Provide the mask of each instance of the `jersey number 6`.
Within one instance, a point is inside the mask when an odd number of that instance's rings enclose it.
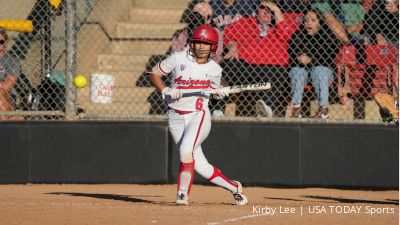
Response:
[[[195,109],[200,111],[201,110],[203,109],[203,98],[198,98],[195,105]]]

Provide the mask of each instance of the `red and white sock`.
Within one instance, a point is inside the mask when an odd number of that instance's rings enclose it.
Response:
[[[219,169],[214,166],[213,167],[214,170],[212,176],[209,178],[207,179],[211,182],[228,190],[232,192],[236,192],[237,190],[237,185],[229,179],[224,176]]]
[[[180,165],[178,177],[178,193],[182,193],[182,192],[188,195],[189,195],[191,187],[193,181],[194,173],[194,161],[190,162],[192,163],[185,163],[181,162]]]

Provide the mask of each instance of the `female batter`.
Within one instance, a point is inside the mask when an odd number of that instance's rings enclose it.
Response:
[[[231,180],[225,177],[218,168],[209,164],[202,151],[201,144],[207,137],[210,131],[211,125],[211,118],[208,106],[209,99],[205,96],[186,97],[182,98],[182,93],[201,91],[206,91],[211,88],[217,91],[216,98],[222,98],[230,95],[227,91],[223,89],[220,83],[222,70],[220,66],[212,59],[216,51],[218,42],[218,33],[210,26],[202,25],[195,29],[192,35],[189,50],[174,53],[156,65],[152,70],[150,77],[155,87],[162,92],[163,96],[170,96],[170,98],[166,98],[169,109],[168,117],[169,129],[175,142],[179,146],[180,156],[180,165],[178,177],[178,187],[176,200],[176,204],[181,205],[189,205],[188,198],[194,175],[194,170],[213,183],[231,191],[237,205],[245,205],[248,201],[242,190],[242,186],[240,182]],[[160,76],[169,74],[173,75],[172,80],[171,87],[166,87]]]

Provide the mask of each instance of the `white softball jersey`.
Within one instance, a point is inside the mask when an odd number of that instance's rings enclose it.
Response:
[[[171,87],[178,89],[183,93],[202,91],[204,91],[210,88],[215,88],[219,87],[222,74],[222,69],[213,59],[204,64],[199,64],[195,62],[191,55],[189,55],[187,51],[180,51],[172,54],[158,64],[158,68],[162,75],[167,75],[171,73],[172,79]],[[193,97],[187,97],[176,100],[171,100],[167,102],[169,108],[182,111],[200,111],[208,107],[209,98],[195,96]]]

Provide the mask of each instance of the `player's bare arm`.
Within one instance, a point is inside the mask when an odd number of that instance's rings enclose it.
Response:
[[[157,66],[154,66],[150,74],[150,78],[153,84],[157,90],[161,92],[166,86],[162,80],[161,77],[162,75],[158,69]]]
[[[170,96],[171,99],[178,99],[182,97],[182,95],[180,91],[174,88],[166,87],[165,83],[163,82],[161,78],[162,74],[157,67],[158,66],[154,66],[150,75],[150,79],[151,79],[153,84],[156,88],[158,90],[162,93],[164,99],[165,96]]]

